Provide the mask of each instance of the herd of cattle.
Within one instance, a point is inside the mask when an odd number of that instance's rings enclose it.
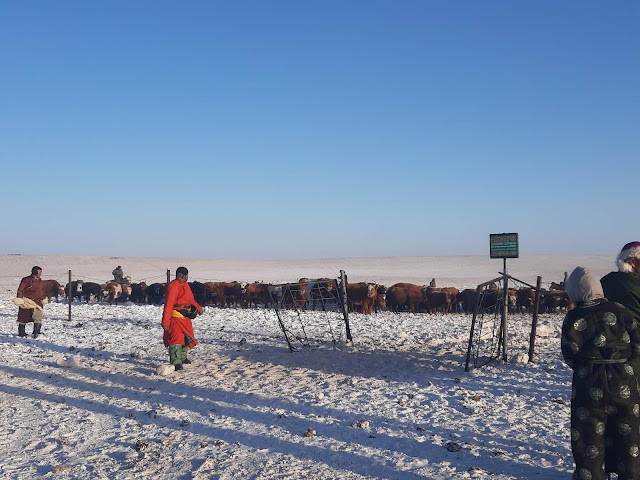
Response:
[[[485,311],[495,310],[502,298],[502,292],[496,284],[479,293],[474,289],[459,290],[453,287],[438,288],[407,283],[397,283],[389,287],[372,283],[346,283],[346,303],[349,311],[369,314],[383,310],[448,314],[452,312],[474,313],[477,303]],[[333,309],[342,304],[339,283],[334,279],[325,278],[315,279],[301,278],[297,283],[276,285],[258,282],[248,284],[239,282],[188,282],[197,302],[204,306],[247,308],[255,307],[293,309],[300,311],[322,309]],[[60,296],[86,302],[101,301],[111,304],[129,302],[163,305],[166,283],[122,283],[110,282],[103,284],[78,280],[63,286],[55,280],[44,280],[45,292],[48,298],[58,300]],[[550,289],[541,292],[538,307],[538,313],[550,313],[569,310],[573,307],[564,289],[564,285],[552,283]],[[534,312],[537,292],[532,288],[524,287],[516,289],[508,289],[508,309],[510,313]]]

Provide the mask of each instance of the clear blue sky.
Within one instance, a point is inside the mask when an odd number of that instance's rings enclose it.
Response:
[[[0,136],[2,233],[0,253],[233,258],[268,258],[488,254],[489,233],[519,232],[521,253],[617,253],[623,244],[640,238],[640,3],[636,1],[304,1],[54,1],[0,2]]]

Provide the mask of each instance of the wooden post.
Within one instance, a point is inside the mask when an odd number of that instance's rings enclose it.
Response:
[[[72,310],[71,306],[72,302],[72,286],[71,281],[72,283],[72,272],[70,269],[68,272],[68,320],[71,321],[72,314]]]
[[[352,342],[352,336],[350,330],[347,301],[347,278],[344,270],[340,270],[341,288],[340,290],[341,294],[342,306],[343,314],[345,322],[346,330],[346,337],[349,342]]]
[[[532,326],[530,336],[529,356],[528,359],[529,362],[533,362],[534,356],[534,350],[535,340],[537,328],[537,321],[539,306],[540,298],[541,282],[541,278],[539,275],[537,278],[536,291],[536,295],[534,305],[534,309],[532,321]]]
[[[170,271],[171,270],[167,269],[167,285],[169,284],[171,280],[171,276]]]

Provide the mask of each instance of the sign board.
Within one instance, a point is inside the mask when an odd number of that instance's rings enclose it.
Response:
[[[518,233],[502,233],[500,234],[490,234],[490,258],[519,258]]]

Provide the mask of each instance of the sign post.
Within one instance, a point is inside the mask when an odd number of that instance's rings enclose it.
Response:
[[[508,362],[508,357],[507,351],[508,339],[507,329],[508,325],[507,319],[508,311],[508,278],[506,262],[506,258],[519,258],[519,252],[518,233],[502,233],[500,234],[490,234],[490,258],[503,258],[503,307],[501,315],[501,327],[502,333],[501,338],[503,353],[503,361]]]

